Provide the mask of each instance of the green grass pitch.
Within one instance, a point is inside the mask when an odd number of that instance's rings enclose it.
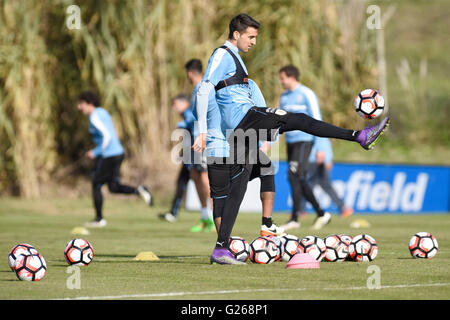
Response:
[[[346,233],[354,236],[361,233],[368,233],[378,241],[379,253],[375,260],[369,263],[357,263],[353,262],[333,263],[322,262],[319,269],[308,270],[286,269],[286,262],[279,262],[268,265],[221,266],[209,264],[209,259],[216,237],[215,233],[190,234],[189,229],[199,218],[199,212],[181,211],[179,222],[172,224],[158,220],[157,213],[164,211],[162,207],[147,208],[141,201],[110,197],[105,202],[105,217],[109,223],[104,229],[92,229],[89,236],[75,236],[70,233],[74,227],[81,226],[93,217],[92,199],[56,199],[40,200],[0,199],[0,255],[4,257],[0,267],[0,299],[59,299],[72,298],[95,299],[185,299],[199,300],[282,299],[448,299],[450,295],[450,215],[366,215],[354,216],[344,220],[334,214],[330,224],[319,232],[310,231],[314,216],[310,215],[303,221],[300,229],[290,232],[300,237],[312,234],[322,237],[335,233]],[[25,242],[34,245],[47,261],[48,267],[47,273],[43,280],[32,283],[18,280],[7,264],[7,256],[14,244]],[[66,243],[76,237],[82,237],[91,242],[95,250],[94,261],[88,266],[80,269],[80,289],[69,289],[67,284],[73,274],[68,272],[63,253]],[[438,239],[439,253],[432,260],[412,259],[408,249],[408,243],[411,236],[420,231],[430,232]],[[258,236],[261,220],[260,214],[241,213],[238,217],[232,235],[241,236],[250,241]],[[379,267],[381,288],[369,289],[366,282],[373,275],[368,267],[375,265]],[[134,257],[141,251],[152,251],[159,257],[160,261],[133,261]],[[351,229],[348,224],[356,218],[366,219],[372,226],[367,229]],[[288,214],[274,214],[275,223],[282,224],[287,220]]]

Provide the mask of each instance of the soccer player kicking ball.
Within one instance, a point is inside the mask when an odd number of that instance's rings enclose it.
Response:
[[[215,97],[221,113],[221,127],[233,132],[228,138],[233,149],[242,149],[239,145],[234,144],[238,133],[250,131],[257,133],[256,145],[245,145],[245,158],[258,150],[257,141],[270,140],[274,139],[271,133],[276,130],[280,133],[296,130],[300,130],[316,136],[334,138],[357,142],[365,149],[371,149],[388,124],[388,117],[375,125],[370,125],[361,131],[344,129],[316,119],[302,113],[292,113],[273,108],[263,108],[256,106],[249,91],[248,78],[248,72],[238,52],[248,52],[252,46],[256,44],[260,24],[248,15],[240,14],[230,21],[228,39],[223,46],[215,50],[210,59],[197,95],[197,110],[200,133],[192,146],[195,151],[200,152],[205,148],[208,129],[206,116],[207,116],[209,93],[215,91]],[[221,222],[215,247],[210,259],[211,263],[228,264],[243,264],[234,258],[228,249],[228,240],[237,217],[238,211],[246,190],[251,168],[250,163],[254,163],[254,159],[244,164],[234,160],[243,158],[239,150],[223,163],[223,158],[208,164],[208,171],[211,193],[214,203],[213,214],[214,218],[221,217]]]
[[[96,212],[96,216],[94,220],[85,224],[88,227],[104,227],[107,223],[102,214],[103,198],[101,191],[101,187],[106,183],[111,193],[130,194],[140,195],[148,205],[153,205],[153,200],[152,195],[146,186],[141,185],[137,188],[121,184],[120,181],[120,167],[124,158],[124,151],[115,131],[111,117],[105,109],[100,107],[99,98],[94,92],[86,91],[79,95],[77,107],[83,114],[89,117],[89,131],[96,146],[95,148],[86,152],[85,156],[95,161],[95,168],[92,180],[92,193]]]

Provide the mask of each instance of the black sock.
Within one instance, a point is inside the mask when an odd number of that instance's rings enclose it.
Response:
[[[226,248],[228,247],[228,243],[227,241],[223,241],[221,242],[217,241],[216,244],[216,246],[214,247],[219,248]]]
[[[262,224],[270,228],[272,225],[272,217],[262,217]]]
[[[236,177],[232,179],[229,190],[230,190],[228,197],[224,202],[224,206],[222,210],[222,216],[220,228],[218,234],[217,242],[226,247],[229,239],[237,217],[239,210],[239,208],[246,192],[249,175],[248,171],[244,170]]]
[[[284,125],[280,127],[279,133],[281,134],[288,131],[299,130],[303,131],[310,134],[321,137],[335,138],[344,140],[355,141],[357,134],[353,135],[354,131],[335,126],[326,122],[315,119],[303,113],[291,113],[287,119],[287,121]]]

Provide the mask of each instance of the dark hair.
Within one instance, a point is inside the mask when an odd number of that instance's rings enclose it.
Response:
[[[84,91],[78,96],[79,101],[85,101],[85,102],[93,105],[96,107],[100,106],[100,101],[98,95],[92,91]]]
[[[243,13],[241,13],[233,18],[230,22],[229,27],[229,32],[228,39],[233,39],[233,35],[234,31],[238,31],[239,33],[243,33],[248,27],[252,27],[258,30],[260,26],[259,22],[258,22],[248,15]]]
[[[293,77],[298,81],[300,74],[298,68],[292,65],[287,65],[283,67],[279,70],[279,73],[283,72],[289,77]]]
[[[186,72],[187,71],[196,71],[200,73],[202,73],[203,70],[201,61],[198,59],[190,59],[185,65]]]
[[[184,93],[179,93],[179,94],[175,96],[172,100],[172,102],[176,100],[191,102],[190,101],[188,94]]]

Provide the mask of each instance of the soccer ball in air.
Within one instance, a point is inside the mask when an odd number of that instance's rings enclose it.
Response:
[[[381,94],[377,91],[373,89],[366,89],[361,91],[355,99],[354,104],[356,112],[362,117],[368,119],[373,119],[379,117],[383,113],[385,105],[384,99]]]
[[[288,262],[295,254],[300,253],[299,244],[300,241],[298,237],[294,235],[286,234],[288,235],[283,235],[281,238],[283,245],[282,260]]]
[[[333,262],[341,262],[345,260],[348,254],[348,245],[343,241],[339,235],[335,234],[327,236],[328,237],[324,238],[324,242],[327,250],[324,258],[326,261]]]
[[[73,239],[67,244],[64,253],[65,258],[68,264],[71,265],[85,266],[89,264],[92,260],[94,255],[94,251],[92,245],[87,241],[83,239]]]
[[[324,242],[321,238],[314,236],[310,235],[305,237],[300,240],[299,245],[300,253],[306,253],[310,254],[313,258],[320,262],[325,256],[327,251],[326,246]]]
[[[14,266],[14,270],[18,279],[26,281],[39,281],[45,276],[47,267],[45,259],[38,253],[31,254],[23,254],[18,257]]]
[[[272,239],[268,237],[258,237],[252,241],[250,245],[249,256],[251,261],[255,263],[262,264],[269,264],[279,260],[281,257],[281,253],[279,247],[276,242]]]
[[[420,232],[412,236],[409,242],[409,248],[411,255],[415,258],[423,258],[430,259],[434,257],[437,253],[438,249],[438,245],[437,241],[435,237],[429,233],[425,232]]]
[[[248,258],[249,254],[249,245],[247,241],[244,238],[236,236],[232,236],[229,240],[229,249],[230,251],[236,259],[242,262],[246,262]]]
[[[37,254],[38,252],[32,245],[24,243],[22,243],[13,247],[10,252],[8,256],[8,262],[10,267],[12,271],[14,271],[14,267],[17,259],[22,255]]]
[[[378,251],[378,247],[376,242],[374,238],[369,235],[365,234],[361,234],[354,237],[348,249],[349,253],[349,257],[354,261],[359,262],[363,262],[370,261],[374,260],[377,255]]]

